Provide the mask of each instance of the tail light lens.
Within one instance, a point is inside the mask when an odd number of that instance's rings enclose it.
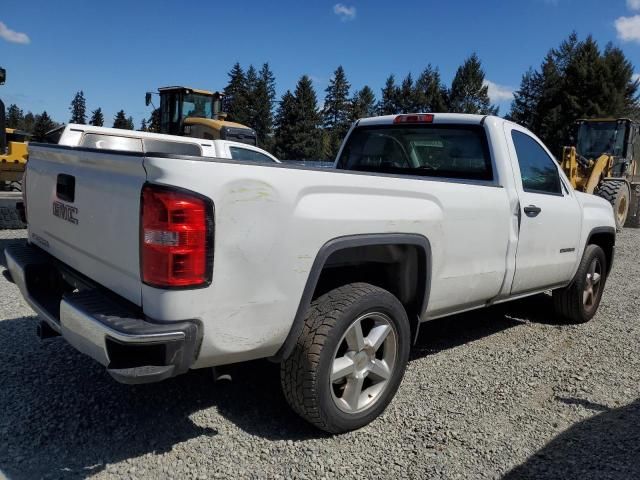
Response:
[[[195,193],[154,185],[145,185],[142,190],[141,207],[141,276],[144,283],[151,286],[162,288],[189,288],[207,285],[211,282],[213,251],[213,205],[210,200]]]

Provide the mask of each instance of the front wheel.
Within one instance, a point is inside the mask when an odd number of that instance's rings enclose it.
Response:
[[[616,225],[617,230],[621,230],[625,224],[629,212],[630,200],[630,193],[627,182],[622,181],[609,180],[602,183],[598,188],[596,194],[610,202],[613,208]]]
[[[587,245],[580,264],[572,282],[569,286],[552,292],[555,311],[560,316],[562,320],[573,323],[586,323],[595,315],[601,300],[605,284],[607,271],[606,257],[602,248],[596,245]]]
[[[354,283],[333,290],[315,300],[309,308],[303,330],[292,353],[281,365],[281,382],[285,397],[292,408],[303,418],[321,429],[331,433],[341,433],[359,428],[369,423],[382,413],[394,396],[402,379],[408,359],[410,347],[410,327],[404,308],[397,298],[387,291],[365,283]]]

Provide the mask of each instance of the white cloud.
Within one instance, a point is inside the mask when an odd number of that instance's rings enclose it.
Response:
[[[356,10],[355,6],[347,6],[341,3],[336,3],[333,8],[333,12],[343,21],[355,20],[356,15]]]
[[[632,75],[632,81],[640,81],[640,73],[636,73]]]
[[[623,41],[631,41],[640,42],[640,15],[635,15],[630,17],[620,17],[615,21],[615,25],[619,39]]]
[[[488,87],[488,95],[490,99],[493,103],[498,103],[511,100],[513,99],[513,89],[509,87],[497,84],[489,80],[485,80],[484,85]]]
[[[30,39],[27,34],[19,32],[14,31],[10,29],[2,22],[0,22],[0,38],[12,43],[26,44],[30,44]]]
[[[627,7],[632,10],[640,10],[640,0],[627,0],[626,3],[627,3]]]

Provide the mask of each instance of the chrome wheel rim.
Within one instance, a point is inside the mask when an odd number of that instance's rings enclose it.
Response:
[[[329,381],[333,400],[336,406],[345,413],[358,413],[371,407],[379,400],[386,389],[392,376],[396,365],[397,349],[397,333],[389,316],[380,312],[370,312],[360,316],[349,326],[339,342],[333,357]]]
[[[591,262],[587,271],[585,285],[583,292],[583,304],[586,309],[592,309],[595,305],[601,288],[602,272],[601,262],[598,258],[594,258]]]

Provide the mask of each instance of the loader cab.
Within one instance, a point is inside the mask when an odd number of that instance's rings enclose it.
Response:
[[[620,119],[595,119],[591,120],[581,119],[576,122],[575,143],[577,154],[589,160],[595,160],[604,155],[612,156],[611,176],[620,177],[633,172],[637,158],[640,154],[634,146],[640,141],[638,137],[638,125],[629,119],[622,118]]]
[[[221,106],[222,94],[218,92],[212,92],[182,87],[167,87],[159,89],[160,99],[160,125],[161,133],[176,135],[183,135],[184,120],[190,117],[209,119],[215,119],[217,115],[221,112]]]
[[[237,141],[253,145],[257,144],[255,131],[243,125],[227,121],[226,114],[222,113],[222,93],[184,87],[175,86],[173,87],[163,87],[158,90],[160,97],[160,133],[214,140],[219,139]],[[151,94],[147,93],[146,101],[148,106],[151,102]]]

